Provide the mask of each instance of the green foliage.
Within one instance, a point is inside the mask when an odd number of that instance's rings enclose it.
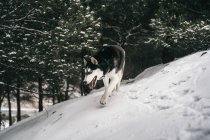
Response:
[[[82,64],[81,53],[82,49],[87,48],[91,50],[95,50],[97,49],[93,47],[99,40],[101,35],[99,31],[101,25],[100,24],[100,18],[96,19],[94,16],[94,12],[90,11],[90,7],[85,7],[78,1],[71,1],[71,5],[67,10],[65,14],[60,19],[58,23],[58,25],[52,32],[53,39],[52,40],[52,56],[58,60],[53,62],[50,66],[57,66],[57,73],[55,70],[54,75],[59,74],[59,73],[63,75],[63,79],[69,79],[71,84],[80,84],[78,83],[81,79],[81,62]]]
[[[107,44],[118,45],[123,47],[132,46],[137,46],[142,43],[139,40],[144,40],[145,31],[144,33],[143,28],[143,27],[148,25],[146,24],[149,23],[150,17],[154,15],[153,13],[154,13],[151,9],[155,10],[155,4],[154,4],[147,0],[141,0],[143,1],[135,0],[108,0],[110,1],[104,0],[99,0],[101,1],[93,0],[87,0],[86,3],[88,5],[95,11],[97,16],[101,17],[102,21],[102,36],[101,43]],[[139,39],[138,41],[137,38]]]
[[[31,0],[19,1],[5,0],[0,3],[1,8],[0,19],[1,17],[0,26],[0,76],[8,73],[8,75],[12,74],[17,76],[21,76],[26,81],[37,81],[37,77],[40,76],[48,83],[49,87],[56,89],[56,92],[62,92],[64,84],[64,80],[68,80],[71,85],[79,86],[81,78],[81,52],[82,48],[87,48],[91,50],[97,50],[93,46],[98,42],[101,36],[100,30],[101,24],[100,18],[95,18],[95,13],[87,6],[83,6],[79,0],[62,0],[38,1],[40,0],[33,1]]]
[[[179,1],[171,0],[169,1],[163,0],[159,2],[159,9],[154,19],[152,19],[151,27],[155,29],[154,35],[145,43],[153,44],[157,47],[163,48],[165,47],[174,49],[178,56],[182,56],[187,54],[201,50],[209,49],[210,29],[209,22],[210,22],[208,18],[210,13],[210,10],[206,7],[206,3],[202,3],[202,2],[197,0],[195,1]]]

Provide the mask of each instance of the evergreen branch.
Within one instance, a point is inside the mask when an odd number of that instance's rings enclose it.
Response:
[[[11,68],[15,70],[24,71],[31,71],[37,73],[38,73],[38,71],[33,69],[27,68],[19,68],[11,66],[5,64],[0,62],[0,65],[4,66],[10,69]]]

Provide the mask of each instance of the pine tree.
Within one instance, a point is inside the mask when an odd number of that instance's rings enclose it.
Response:
[[[206,4],[209,3],[205,0],[199,1],[201,0],[189,1],[191,0],[182,1],[178,1],[172,0],[168,1],[164,0],[159,1],[159,8],[155,18],[152,21],[151,25],[155,30],[154,36],[147,42],[155,45],[161,48],[167,48],[171,50],[175,53],[176,57],[179,57],[200,50],[204,50],[209,48],[209,38],[210,28],[209,23],[210,11]]]
[[[81,52],[84,48],[95,51],[97,49],[95,46],[98,42],[100,38],[101,34],[100,33],[100,18],[96,19],[93,11],[90,10],[90,7],[86,6],[83,6],[81,2],[77,0],[74,1],[72,1],[71,5],[67,10],[67,11],[64,16],[60,19],[58,25],[55,29],[52,34],[53,38],[52,47],[53,50],[51,55],[54,56],[54,61],[50,64],[53,68],[51,72],[53,76],[54,77],[58,77],[58,75],[62,75],[63,79],[66,79],[66,83],[79,86],[81,79],[82,81],[81,74],[82,60],[80,56],[81,56]],[[60,81],[62,80],[56,79]],[[52,80],[50,81],[54,81],[56,80]]]
[[[3,93],[5,93],[7,89],[8,101],[11,96],[9,89],[5,86],[14,87],[17,89],[17,94],[18,107],[20,104],[20,83],[16,81],[20,78],[23,83],[31,81],[39,83],[39,87],[37,90],[39,93],[39,110],[41,111],[43,108],[42,100],[45,93],[52,93],[43,89],[42,90],[43,83],[48,83],[49,87],[57,97],[59,101],[64,100],[63,94],[64,92],[63,87],[66,79],[68,84],[71,84],[75,86],[79,86],[81,78],[80,72],[81,68],[81,62],[80,53],[82,48],[86,48],[96,50],[92,45],[96,44],[100,38],[100,19],[95,18],[95,14],[88,6],[83,6],[79,0],[73,0],[65,1],[67,0],[37,1],[21,1],[5,0],[0,2],[1,7],[0,12],[0,71],[2,87],[5,87]],[[66,99],[68,94],[68,89],[65,89]],[[1,93],[1,99],[6,95]],[[20,118],[20,111],[18,114],[18,121]],[[8,79],[12,79],[8,84]],[[26,88],[23,84],[23,89]],[[55,104],[55,97],[54,102]]]

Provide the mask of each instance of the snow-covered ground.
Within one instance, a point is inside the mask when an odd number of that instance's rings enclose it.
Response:
[[[48,111],[44,111],[13,126],[1,132],[0,133],[0,140],[44,140],[48,139],[53,140],[135,140],[210,140],[210,50],[205,54],[201,52],[188,56],[165,65],[159,65],[148,69],[132,80],[124,81],[121,87],[118,95],[111,97],[107,105],[102,107],[99,103],[100,98],[103,93],[103,90],[96,90],[90,95],[58,104],[52,107],[48,108]]]

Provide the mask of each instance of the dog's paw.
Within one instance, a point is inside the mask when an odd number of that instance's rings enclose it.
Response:
[[[100,104],[105,105],[107,104],[107,98],[103,95],[100,100]]]

